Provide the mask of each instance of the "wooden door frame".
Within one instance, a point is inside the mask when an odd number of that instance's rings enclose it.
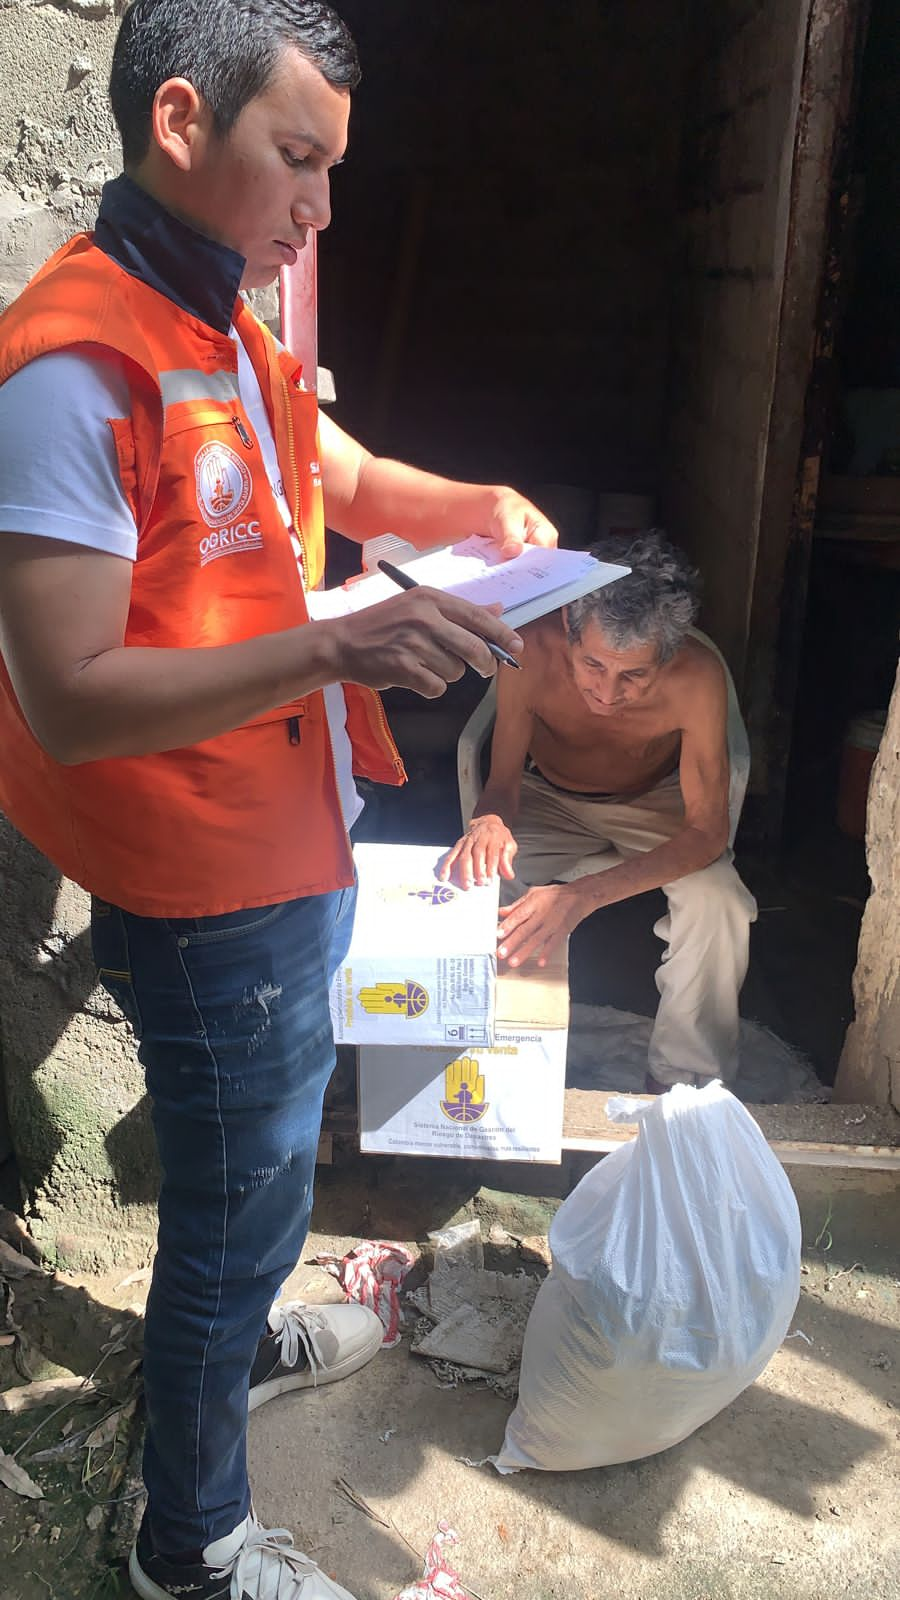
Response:
[[[751,828],[772,848],[781,841],[805,615],[814,517],[828,417],[824,368],[831,364],[840,298],[841,238],[847,211],[853,126],[870,0],[810,0],[794,145],[787,242],[749,623],[743,701],[752,750],[756,807],[751,806]]]

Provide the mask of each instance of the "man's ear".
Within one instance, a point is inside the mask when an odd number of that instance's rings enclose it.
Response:
[[[205,102],[191,83],[185,78],[172,78],[165,81],[155,93],[151,117],[152,138],[159,148],[179,170],[189,173],[206,141],[210,114]]]

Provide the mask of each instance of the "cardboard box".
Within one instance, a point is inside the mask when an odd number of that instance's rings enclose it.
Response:
[[[445,1046],[456,1049],[490,1043],[494,1012],[499,884],[495,883],[465,891],[439,883],[434,873],[446,849],[433,847],[366,844],[355,848],[359,891],[352,943],[346,960],[335,975],[330,1000],[335,1039],[338,1044]]]
[[[567,961],[564,956],[552,969],[521,969],[498,978],[496,1015],[493,1046],[471,1046],[465,1050],[365,1047],[359,1050],[359,1102],[360,1146],[363,1153],[401,1153],[432,1156],[558,1163],[561,1159],[568,1021]]]

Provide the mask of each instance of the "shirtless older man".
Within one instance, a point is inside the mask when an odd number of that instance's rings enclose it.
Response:
[[[750,927],[757,905],[734,869],[729,842],[728,692],[724,666],[715,651],[690,629],[697,612],[697,578],[685,558],[656,532],[633,541],[608,540],[593,548],[597,557],[631,566],[631,574],[530,626],[521,671],[499,673],[490,774],[472,821],[445,861],[442,873],[466,888],[498,873],[505,880],[501,930],[498,954],[513,967],[534,956],[539,962],[597,908],[661,886],[668,899],[668,913],[654,927],[666,947],[656,978],[660,1000],[649,1052],[648,1089],[734,1076],[737,1068],[738,996],[747,970]]]

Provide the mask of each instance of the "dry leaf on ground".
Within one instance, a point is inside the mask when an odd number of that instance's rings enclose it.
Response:
[[[69,1400],[73,1402],[85,1402],[93,1399],[96,1391],[93,1384],[76,1377],[60,1377],[19,1385],[0,1394],[0,1412],[18,1414],[54,1402],[59,1403]]]
[[[46,1276],[45,1269],[12,1247],[0,1237],[0,1272],[6,1276],[13,1279],[32,1274]]]
[[[18,1464],[12,1457],[0,1451],[0,1482],[20,1496],[33,1499],[43,1499],[43,1491]]]

